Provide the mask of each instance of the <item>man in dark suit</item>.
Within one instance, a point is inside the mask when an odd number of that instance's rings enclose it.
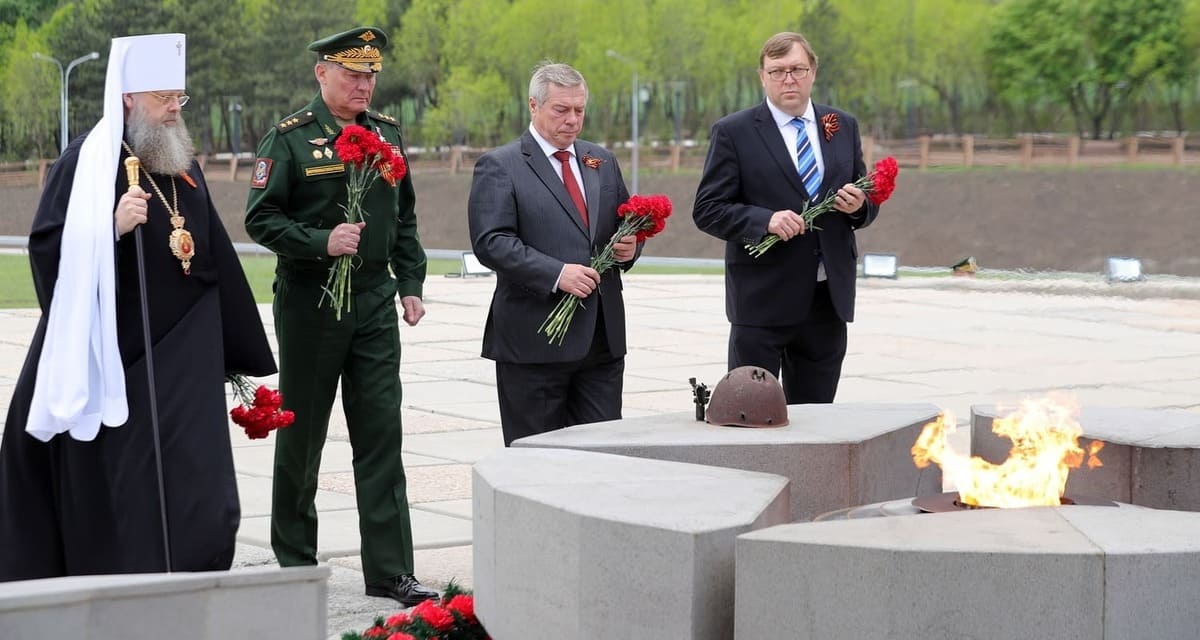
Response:
[[[833,402],[847,346],[847,322],[853,321],[857,254],[854,232],[875,220],[879,210],[853,182],[866,174],[857,122],[847,113],[810,101],[819,59],[801,34],[784,32],[769,38],[760,52],[759,76],[766,98],[762,104],[727,116],[714,124],[704,171],[697,192],[693,215],[698,228],[726,241],[726,311],[731,327],[728,350],[729,369],[751,364],[779,374],[789,404]],[[805,202],[818,203],[832,192],[836,196],[834,211],[821,215],[810,230],[801,216]],[[783,240],[757,259],[745,247],[758,243],[771,233]]]
[[[626,348],[624,311],[619,268],[600,274],[589,266],[590,258],[606,244],[618,227],[617,208],[629,198],[616,158],[607,150],[577,138],[582,127],[589,93],[582,74],[566,64],[545,63],[533,71],[529,92],[530,128],[520,138],[480,157],[476,164],[467,210],[473,250],[481,263],[497,272],[497,282],[483,338],[482,356],[495,361],[501,422],[506,447],[515,439],[577,424],[619,419]],[[582,301],[561,344],[549,342],[538,330],[564,292]],[[619,240],[614,253],[622,269],[630,267],[640,249],[633,235]]]

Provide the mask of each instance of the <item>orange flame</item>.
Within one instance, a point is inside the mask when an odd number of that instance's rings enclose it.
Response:
[[[968,457],[952,450],[947,444],[947,437],[954,434],[956,427],[953,417],[944,412],[934,421],[925,426],[912,448],[913,461],[920,469],[934,462],[942,468],[944,480],[958,488],[961,502],[968,505],[1008,508],[1030,506],[1056,506],[1060,504],[1070,469],[1079,467],[1086,457],[1088,469],[1103,466],[1096,455],[1105,445],[1100,441],[1092,441],[1086,452],[1077,443],[1082,430],[1075,418],[1078,408],[1059,399],[1025,400],[1019,410],[993,421],[992,432],[1013,442],[1008,459],[997,466],[977,456]]]

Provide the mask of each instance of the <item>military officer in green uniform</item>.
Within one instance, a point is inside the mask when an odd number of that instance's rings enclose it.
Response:
[[[296,417],[294,425],[276,433],[272,514],[272,547],[281,566],[316,564],[317,516],[314,504],[318,472],[329,419],[339,380],[353,454],[366,595],[393,598],[407,607],[438,595],[414,578],[412,535],[401,450],[401,389],[397,294],[406,324],[414,327],[425,313],[421,297],[427,259],[418,237],[411,176],[406,176],[393,187],[377,179],[363,200],[365,219],[352,225],[345,220],[347,173],[333,146],[343,126],[360,124],[403,153],[397,120],[369,108],[388,38],[380,29],[362,27],[315,41],[308,48],[318,54],[314,72],[321,91],[308,105],[278,123],[261,139],[253,172],[245,223],[250,237],[277,254],[273,310],[280,357],[280,391]],[[354,255],[350,308],[338,318],[327,302],[319,306],[332,263],[340,255]]]

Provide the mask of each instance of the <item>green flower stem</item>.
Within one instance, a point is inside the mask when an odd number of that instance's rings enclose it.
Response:
[[[549,343],[561,346],[577,309],[583,306],[583,299],[564,292],[556,305],[539,328],[537,333],[546,335]],[[648,216],[625,216],[617,230],[599,253],[590,260],[589,266],[601,274],[616,265],[615,245],[618,240],[626,236],[633,235],[652,224],[652,218]]]
[[[347,183],[347,202],[342,207],[347,222],[353,224],[365,219],[369,214],[363,209],[362,200],[379,176],[378,171],[374,167],[379,160],[377,155],[366,160],[360,165],[350,165]],[[327,299],[334,310],[336,319],[340,322],[343,312],[349,312],[351,308],[352,292],[351,283],[354,255],[343,255],[336,258],[330,270],[318,307],[324,306]]]
[[[814,224],[817,217],[833,209],[836,198],[836,191],[817,204],[810,206],[805,202],[801,212],[801,216],[805,223],[806,229],[813,230],[822,230]],[[768,234],[763,240],[756,244],[745,244],[745,248],[752,257],[756,258],[760,257],[781,240],[776,234]],[[868,193],[874,188],[873,174],[855,180],[853,185]]]
[[[234,393],[238,400],[243,404],[249,406],[253,405],[257,387],[245,376],[241,374],[230,374],[225,379],[230,383]]]

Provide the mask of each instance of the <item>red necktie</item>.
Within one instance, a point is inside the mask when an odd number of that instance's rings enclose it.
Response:
[[[575,178],[571,167],[570,158],[570,153],[565,150],[559,150],[552,155],[561,162],[562,170],[562,177],[567,190],[571,198],[580,214],[584,227],[587,228],[589,223],[586,201]]]

